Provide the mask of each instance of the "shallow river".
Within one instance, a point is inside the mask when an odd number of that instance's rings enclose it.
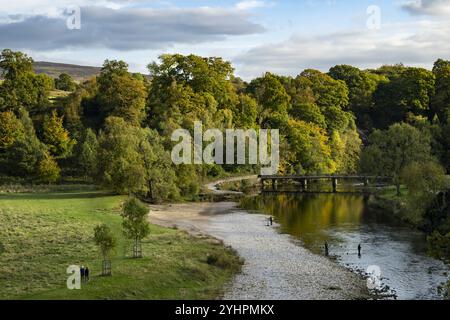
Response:
[[[396,295],[398,299],[440,299],[436,288],[447,279],[450,271],[443,263],[427,255],[425,234],[415,231],[403,225],[385,213],[368,209],[367,198],[361,195],[345,195],[319,194],[317,195],[267,195],[242,199],[241,207],[252,212],[257,212],[274,216],[276,221],[280,226],[281,232],[292,236],[299,240],[305,247],[318,254],[324,254],[324,243],[328,242],[330,256],[335,257],[340,264],[355,271],[366,271],[369,266],[378,266],[381,273],[381,280],[383,285],[389,287],[389,292]],[[362,246],[361,256],[358,256],[358,244]]]

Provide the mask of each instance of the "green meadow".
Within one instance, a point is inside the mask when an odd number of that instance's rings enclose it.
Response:
[[[240,261],[232,251],[222,245],[206,239],[194,238],[182,231],[164,228],[152,225],[150,235],[143,242],[143,259],[131,259],[132,243],[123,237],[120,212],[121,204],[126,197],[112,195],[98,191],[71,191],[62,192],[0,194],[0,292],[0,299],[213,299],[219,296],[224,285],[240,267]],[[95,226],[104,222],[114,231],[118,244],[112,262],[113,277],[101,277],[101,260],[99,252],[93,241],[93,230]],[[66,286],[67,277],[66,270],[69,265],[84,265],[90,268],[91,280],[79,290],[69,290]],[[215,259],[208,259],[212,254]]]

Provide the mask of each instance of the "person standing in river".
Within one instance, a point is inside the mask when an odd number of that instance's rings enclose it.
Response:
[[[270,226],[273,226],[273,217],[271,216],[270,215],[269,220]]]
[[[329,256],[329,247],[327,242],[326,241],[324,246],[325,250],[325,256]]]
[[[361,257],[361,252],[362,248],[360,243],[358,246],[358,256]]]

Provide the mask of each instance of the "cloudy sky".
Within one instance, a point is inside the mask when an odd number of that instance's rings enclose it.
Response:
[[[0,49],[5,48],[25,51],[37,60],[100,66],[104,59],[122,59],[128,62],[133,71],[146,72],[146,65],[163,53],[191,53],[207,56],[221,56],[233,62],[237,74],[246,79],[258,76],[267,71],[294,76],[306,68],[314,68],[326,71],[333,65],[345,63],[365,68],[401,62],[411,65],[430,67],[437,58],[450,59],[450,0],[227,0],[22,0],[18,1],[0,0]]]

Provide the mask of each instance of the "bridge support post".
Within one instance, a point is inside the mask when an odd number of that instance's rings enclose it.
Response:
[[[364,178],[364,185],[365,187],[369,186],[369,178],[365,177]]]
[[[332,183],[333,193],[337,193],[338,179],[336,178],[332,178]]]
[[[308,180],[306,179],[302,179],[301,182],[302,191],[305,192],[309,191],[308,190]]]

